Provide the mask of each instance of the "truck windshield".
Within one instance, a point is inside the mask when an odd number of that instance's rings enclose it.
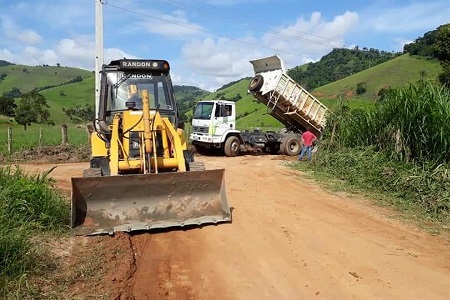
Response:
[[[194,114],[193,119],[209,119],[211,118],[211,114],[214,106],[214,103],[210,102],[201,102],[197,104]]]
[[[142,91],[147,90],[149,95],[150,109],[156,109],[159,105],[159,109],[164,110],[175,110],[173,95],[168,91],[172,91],[170,78],[166,76],[147,74],[139,74],[127,75],[122,72],[113,72],[107,74],[108,80],[108,84],[111,88],[110,89],[108,108],[109,111],[118,111],[127,109],[126,102],[135,102],[135,109],[142,109]]]

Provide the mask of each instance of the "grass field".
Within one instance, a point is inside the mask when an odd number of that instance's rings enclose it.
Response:
[[[8,151],[8,127],[12,127],[12,153],[35,148],[45,145],[46,146],[56,146],[61,144],[62,140],[62,131],[60,126],[33,125],[28,127],[26,131],[20,125],[0,123],[0,154],[5,155],[9,154]],[[85,128],[78,128],[75,126],[69,126],[67,131],[69,144],[77,146],[84,145],[88,146],[88,136]]]

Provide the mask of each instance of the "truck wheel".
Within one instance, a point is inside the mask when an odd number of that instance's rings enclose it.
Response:
[[[256,92],[260,90],[263,85],[264,81],[263,76],[261,75],[257,75],[250,81],[249,86],[249,90],[252,92]]]
[[[280,146],[282,153],[289,156],[293,156],[298,155],[301,151],[302,146],[301,143],[300,139],[294,136],[288,136],[284,138],[283,139]]]
[[[238,155],[240,151],[240,142],[238,137],[234,136],[229,136],[231,137],[228,137],[225,143],[224,148],[225,155],[229,157],[233,157]]]

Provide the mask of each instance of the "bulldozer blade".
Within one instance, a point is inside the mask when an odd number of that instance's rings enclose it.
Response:
[[[213,170],[115,176],[72,178],[71,223],[76,233],[85,235],[110,234],[119,231],[128,232],[132,231],[205,224],[231,221],[231,214],[227,199],[224,178],[224,169]]]

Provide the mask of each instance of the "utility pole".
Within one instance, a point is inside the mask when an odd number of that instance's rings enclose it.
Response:
[[[98,113],[99,100],[100,96],[100,83],[99,81],[100,77],[99,73],[101,69],[104,62],[103,35],[103,5],[106,0],[95,0],[95,112]]]

